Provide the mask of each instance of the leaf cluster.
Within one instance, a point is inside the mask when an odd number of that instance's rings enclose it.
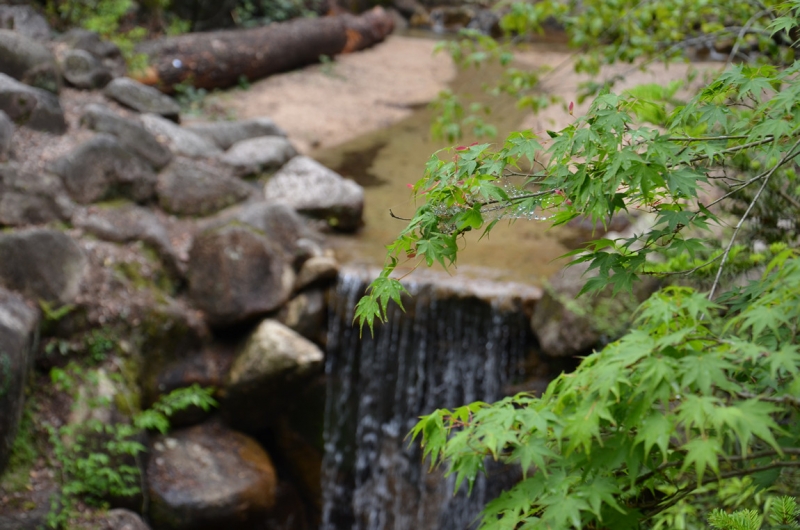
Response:
[[[453,410],[438,410],[422,418],[411,434],[421,438],[425,454],[435,466],[446,461],[447,473],[456,475],[456,484],[472,483],[487,457],[521,467],[526,478],[488,504],[482,516],[482,528],[609,528],[674,528],[677,509],[739,477],[753,477],[763,485],[774,479],[770,471],[799,465],[800,435],[796,420],[800,406],[800,351],[795,340],[800,317],[800,258],[790,251],[772,261],[767,274],[724,305],[712,302],[689,287],[669,287],[640,306],[634,329],[618,341],[584,359],[574,373],[560,375],[540,398],[523,393],[490,405],[478,402]]]

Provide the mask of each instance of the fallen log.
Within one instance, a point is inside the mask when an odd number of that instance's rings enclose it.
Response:
[[[229,87],[237,84],[243,75],[250,81],[318,62],[323,55],[330,57],[367,48],[385,39],[394,27],[393,17],[379,6],[360,15],[343,14],[327,17],[298,19],[257,28],[203,33],[193,33],[146,42],[137,47],[137,51],[148,56],[150,65],[144,73],[136,77],[139,81],[156,87],[165,92],[173,92],[176,84],[187,82],[198,88],[212,89]]]

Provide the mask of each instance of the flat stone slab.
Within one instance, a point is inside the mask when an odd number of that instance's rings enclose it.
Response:
[[[152,113],[166,117],[177,122],[180,112],[180,106],[175,100],[153,88],[126,77],[120,77],[109,83],[104,90],[106,96],[125,106],[142,113]]]

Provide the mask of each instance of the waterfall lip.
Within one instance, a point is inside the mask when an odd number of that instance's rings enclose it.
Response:
[[[498,281],[465,275],[450,275],[444,272],[420,268],[403,277],[402,283],[413,297],[425,291],[431,292],[438,298],[454,298],[458,299],[473,298],[489,303],[498,310],[505,311],[523,310],[530,313],[543,296],[543,289],[537,286],[516,282]],[[379,275],[381,268],[360,264],[343,264],[339,275],[356,277],[366,284]]]

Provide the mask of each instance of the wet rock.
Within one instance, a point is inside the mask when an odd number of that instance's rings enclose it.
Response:
[[[6,113],[0,110],[0,161],[7,160],[11,149],[11,143],[15,129],[14,123],[11,120]]]
[[[21,296],[0,288],[0,476],[8,462],[21,417],[24,400],[24,392],[29,371],[32,362],[31,351],[39,319],[38,312],[31,308]]]
[[[333,256],[319,256],[310,258],[304,262],[297,276],[295,284],[295,290],[301,290],[310,285],[321,283],[330,282],[336,279],[339,269],[339,263]]]
[[[254,119],[237,121],[224,121],[188,124],[186,128],[210,141],[222,150],[226,150],[236,143],[248,139],[266,136],[280,136],[285,137],[286,133],[275,124],[270,118],[262,117]]]
[[[220,169],[199,161],[188,159],[177,159],[159,175],[157,189],[160,205],[164,210],[177,215],[208,216],[224,208],[242,201],[256,193],[251,186],[232,176],[229,171]]]
[[[293,483],[313,510],[318,513],[321,509],[323,480],[322,476],[324,447],[324,431],[326,400],[326,378],[321,375],[306,382],[292,394],[292,399],[283,403],[283,410],[275,428],[276,436],[276,447],[274,456],[283,462]]]
[[[656,281],[646,280],[638,283],[634,289],[634,296],[624,293],[613,295],[610,287],[593,296],[588,295],[575,299],[578,293],[589,278],[596,275],[596,271],[588,271],[589,263],[582,263],[563,270],[550,279],[549,285],[540,301],[537,305],[531,319],[531,327],[538,339],[542,352],[553,357],[567,357],[585,353],[593,348],[614,339],[624,331],[634,309],[658,287]]]
[[[148,163],[128,151],[111,135],[101,133],[82,144],[73,151],[54,161],[51,166],[52,171],[62,177],[65,186],[71,197],[77,202],[84,204],[115,198],[126,198],[138,202],[143,202],[152,198],[155,191],[156,175]]]
[[[22,226],[47,223],[60,220],[64,221],[69,219],[73,211],[74,205],[67,195],[60,180],[57,176],[47,173],[34,174],[21,171],[15,163],[0,164],[0,226]]]
[[[0,110],[4,111],[16,124],[55,134],[63,134],[67,128],[64,114],[57,97],[53,94],[44,90],[26,85],[5,74],[0,73]]]
[[[290,266],[286,263],[282,249],[275,243],[258,231],[247,225],[232,223],[222,227],[205,231],[195,238],[189,254],[189,297],[198,308],[205,312],[211,326],[223,326],[246,322],[280,307],[289,297],[294,281],[294,275]]]
[[[318,527],[318,525],[313,525],[314,516],[310,514],[307,506],[292,483],[285,481],[278,482],[275,507],[258,527],[259,529],[290,530],[311,530]]]
[[[289,259],[297,266],[310,257],[318,250],[319,234],[307,227],[303,219],[292,208],[280,203],[262,201],[233,207],[221,212],[217,216],[206,223],[206,228],[218,226],[234,221],[246,224],[265,234],[269,239],[279,244]]]
[[[133,241],[141,241],[149,245],[155,250],[166,267],[174,274],[178,274],[181,269],[180,260],[170,241],[167,230],[160,220],[151,210],[133,205],[128,204],[114,207],[92,207],[76,212],[72,220],[73,225],[86,231],[104,240],[122,243]]]
[[[78,292],[86,264],[86,258],[74,240],[62,232],[48,229],[31,229],[0,235],[0,283],[7,288],[18,291],[35,300],[41,299],[60,305],[71,303]]]
[[[0,5],[0,28],[14,31],[32,39],[41,41],[50,39],[51,29],[45,18],[36,11],[32,6],[26,5]]]
[[[126,77],[116,78],[106,86],[104,92],[110,98],[125,106],[142,113],[150,113],[159,115],[174,121],[178,121],[180,106],[176,101],[153,88]]]
[[[54,55],[40,42],[21,33],[12,30],[0,29],[0,71],[28,85],[55,93],[60,90],[60,76]]]
[[[323,291],[315,289],[310,289],[296,295],[284,305],[276,316],[277,320],[299,334],[317,344],[325,344],[327,325],[327,316],[325,298]]]
[[[197,158],[215,156],[221,152],[214,144],[193,132],[180,126],[169,120],[154,114],[144,114],[141,118],[146,129],[171,150],[174,154]]]
[[[263,171],[279,168],[298,153],[287,138],[279,136],[265,136],[238,141],[233,145],[219,158],[225,163],[233,167],[237,174],[243,177],[257,174]]]
[[[83,50],[68,50],[60,60],[63,78],[72,86],[83,89],[97,89],[105,86],[112,80],[112,74],[100,61],[87,51]]]
[[[114,78],[124,76],[127,68],[124,58],[118,46],[112,42],[101,38],[98,34],[84,29],[74,28],[60,36],[58,40],[77,50],[83,50],[89,53],[101,62],[105,68],[109,70]]]
[[[289,328],[275,320],[267,319],[262,322],[248,338],[244,346],[234,360],[224,390],[225,399],[222,408],[223,413],[230,418],[233,425],[237,425],[244,429],[256,429],[260,426],[264,426],[279,409],[275,402],[276,398],[284,395],[304,380],[319,373],[322,367],[323,353],[317,346]],[[259,402],[260,407],[254,408],[245,404]]]
[[[150,528],[142,519],[139,515],[132,511],[125,509],[117,508],[109,510],[105,515],[104,519],[101,523],[100,530],[150,530]]]
[[[256,522],[264,519],[275,504],[277,477],[269,456],[254,440],[243,434],[215,425],[201,425],[158,437],[153,444],[147,472],[150,498],[150,517],[155,530],[215,530],[222,528],[233,530],[254,527]]]
[[[362,224],[362,217],[364,196],[363,188],[353,181],[344,178],[310,158],[298,155],[281,168],[265,185],[265,197],[269,200],[278,201],[290,206],[300,213],[316,218],[323,219],[332,227],[345,231],[353,231]]]
[[[0,514],[0,530],[39,530],[47,527],[48,515],[50,511],[51,502],[59,500],[60,494],[59,488],[55,486],[46,487],[25,493],[26,502],[17,504],[10,502],[5,506]]]
[[[156,169],[161,169],[173,159],[170,151],[160,143],[156,139],[151,133],[147,131],[139,120],[126,118],[119,115],[102,105],[90,104],[84,109],[84,113],[81,119],[82,124],[96,131],[110,134],[116,137],[123,147],[147,161]]]

